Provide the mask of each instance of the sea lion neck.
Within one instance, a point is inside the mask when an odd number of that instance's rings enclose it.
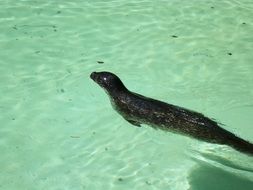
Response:
[[[107,94],[113,98],[115,98],[119,96],[120,95],[124,94],[128,94],[129,92],[129,91],[121,81],[117,81],[119,82],[117,84],[110,87],[106,89],[105,90]]]

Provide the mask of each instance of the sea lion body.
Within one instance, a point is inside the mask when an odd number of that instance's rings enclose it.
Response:
[[[115,74],[107,72],[93,72],[90,77],[101,86],[107,93],[114,109],[125,119],[132,124],[139,127],[143,124],[151,125],[154,128],[158,128],[163,130],[181,134],[212,143],[228,145],[242,152],[253,154],[253,144],[238,137],[232,133],[220,127],[216,121],[212,120],[200,113],[150,98],[141,95],[130,91],[125,87],[121,81]]]

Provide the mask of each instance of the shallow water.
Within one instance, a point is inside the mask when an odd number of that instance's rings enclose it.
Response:
[[[153,129],[147,126],[136,128],[125,121],[112,109],[106,94],[89,78],[90,72],[105,70],[117,73],[129,89],[138,93],[198,111],[225,124],[223,127],[253,142],[252,116],[253,112],[253,21],[253,3],[249,0],[224,0],[202,1],[198,0],[120,1],[103,1],[99,0],[85,1],[19,1],[1,0],[0,5],[0,58],[0,123],[0,189],[8,190],[13,189],[76,189],[171,189],[175,190],[226,189],[253,189],[253,158],[238,152],[228,147],[209,144],[185,137]]]

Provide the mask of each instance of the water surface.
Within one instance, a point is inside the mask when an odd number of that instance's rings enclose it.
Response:
[[[0,73],[0,123],[0,189],[8,190],[17,189],[36,190],[51,189],[153,189],[190,190],[211,189],[253,189],[253,158],[238,152],[228,147],[209,144],[185,137],[153,129],[147,126],[136,128],[125,121],[112,109],[106,94],[89,78],[90,72],[106,70],[113,72],[120,76],[129,89],[147,96],[198,111],[225,124],[223,127],[253,142],[252,116],[253,112],[253,21],[253,3],[248,0],[222,0],[202,1],[198,0],[120,1],[64,1],[19,1],[1,0],[0,5]]]

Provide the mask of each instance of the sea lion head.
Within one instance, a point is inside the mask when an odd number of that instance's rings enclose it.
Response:
[[[124,85],[120,79],[119,77],[114,74],[110,72],[102,71],[104,72],[92,72],[90,76],[90,78],[103,88],[104,90],[110,94],[116,91],[125,90],[126,90],[125,86]]]

